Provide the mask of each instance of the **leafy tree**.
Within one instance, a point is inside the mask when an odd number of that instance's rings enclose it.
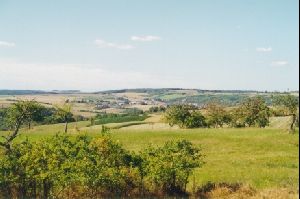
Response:
[[[55,106],[56,110],[56,114],[55,112],[56,118],[57,120],[65,123],[65,128],[64,132],[67,133],[68,127],[68,123],[74,121],[73,115],[72,112],[72,106],[68,103],[66,103],[61,106]]]
[[[191,128],[206,127],[205,117],[199,112],[197,111],[195,107],[187,105],[175,105],[168,107],[165,112],[164,117],[165,121],[169,123],[170,126],[177,125],[181,128]]]
[[[231,127],[239,128],[247,126],[246,125],[246,114],[244,110],[244,107],[243,109],[240,105],[240,107],[234,108],[235,109],[231,110],[230,114],[231,120],[231,124],[230,122]]]
[[[10,150],[11,146],[11,142],[16,138],[19,132],[19,130],[24,123],[29,123],[35,119],[39,112],[41,105],[34,100],[19,100],[19,101],[13,104],[7,109],[6,117],[6,121],[7,125],[14,131],[12,133],[6,136],[2,136],[4,139],[4,141],[0,142],[0,146],[2,146],[6,148],[6,150]]]
[[[185,126],[185,122],[187,118],[191,115],[190,112],[190,107],[186,105],[174,105],[169,107],[168,107],[166,111],[164,116],[165,120],[169,123],[170,126],[178,125],[180,128],[184,128]]]
[[[290,131],[295,131],[295,126],[297,122],[299,115],[298,117],[299,102],[298,98],[290,94],[285,94],[287,95],[278,95],[273,97],[274,103],[276,105],[280,108],[282,108],[287,114],[288,115],[292,116],[292,119],[290,125]]]
[[[185,120],[185,127],[188,128],[194,128],[205,127],[207,126],[206,119],[199,111],[193,111],[189,114],[191,115]]]
[[[268,125],[269,125],[270,110],[266,103],[264,99],[260,97],[252,97],[254,98],[249,98],[241,104],[238,108],[233,111],[233,121],[232,119],[233,126],[240,127],[246,126],[246,125],[250,127],[253,126],[264,127]]]
[[[192,106],[186,105],[174,105],[169,107],[168,107],[164,115],[164,117],[165,121],[169,123],[170,126],[178,125],[181,128],[193,128],[206,127],[207,125],[205,121],[205,118],[200,112],[196,111],[196,108]]]
[[[223,127],[224,124],[226,124],[230,123],[231,119],[230,115],[228,113],[223,106],[215,102],[213,102],[206,105],[208,106],[206,106],[208,125],[211,126],[211,125],[215,127],[215,128],[219,127]]]

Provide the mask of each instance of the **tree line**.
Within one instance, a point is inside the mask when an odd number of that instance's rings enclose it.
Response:
[[[247,99],[238,106],[234,107],[224,107],[221,103],[215,102],[211,102],[206,105],[204,109],[200,111],[197,107],[190,105],[180,104],[169,106],[165,112],[164,117],[165,120],[170,126],[177,125],[181,128],[193,128],[222,127],[225,125],[236,128],[241,127],[265,127],[269,125],[270,121],[269,119],[271,115],[276,115],[279,111],[282,115],[291,116],[290,131],[294,131],[296,126],[299,126],[299,101],[295,96],[289,95],[279,95],[273,97],[273,106],[269,107],[263,98],[258,96]]]

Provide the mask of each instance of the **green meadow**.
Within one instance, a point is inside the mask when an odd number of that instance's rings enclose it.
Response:
[[[178,129],[170,128],[164,129],[154,128],[141,122],[140,126],[145,125],[145,128],[134,128],[130,124],[124,123],[125,128],[120,128],[119,124],[109,124],[108,127],[119,127],[111,130],[110,136],[122,144],[126,149],[137,152],[149,145],[159,146],[169,140],[187,139],[196,145],[201,146],[204,156],[205,165],[201,168],[197,169],[191,176],[188,188],[190,191],[193,186],[201,186],[210,182],[216,183],[220,182],[233,183],[240,183],[251,186],[256,189],[290,188],[298,191],[299,177],[299,131],[293,134],[288,133],[286,130],[277,128],[245,128],[235,129],[229,128],[211,129]],[[27,138],[34,141],[40,141],[59,132],[63,132],[64,124],[56,124],[52,125],[35,126],[32,130],[23,129],[15,142],[19,142]],[[70,123],[68,134],[72,135],[85,134],[96,137],[101,135],[101,125],[88,127],[89,122]],[[0,134],[4,134],[8,132],[0,132]],[[132,125],[139,125],[137,122]]]

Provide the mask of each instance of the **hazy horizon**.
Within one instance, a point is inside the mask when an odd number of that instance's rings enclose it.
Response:
[[[258,0],[250,0],[240,1],[234,0],[222,1],[200,0],[178,1],[167,0],[163,1],[134,0],[122,1],[118,0],[106,1],[99,0],[83,1],[74,0],[46,1],[30,0],[26,1],[8,0],[0,0],[0,88],[11,90],[80,90],[84,92],[122,89],[143,88],[185,88],[214,90],[299,91],[299,2],[295,0],[262,1]]]

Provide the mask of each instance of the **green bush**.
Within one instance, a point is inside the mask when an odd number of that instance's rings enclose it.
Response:
[[[142,164],[143,168],[145,181],[150,185],[151,189],[163,194],[182,194],[186,193],[186,186],[188,182],[188,179],[192,172],[194,168],[200,167],[203,164],[201,151],[200,148],[194,147],[192,146],[191,142],[184,140],[180,141],[174,142],[167,142],[164,146],[156,148],[150,147],[145,150],[142,154],[143,162]]]
[[[83,135],[74,137],[63,134],[58,134],[50,138],[45,139],[38,142],[30,142],[27,140],[13,145],[10,151],[2,154],[0,152],[0,198],[85,198],[116,197],[141,196],[145,194],[157,194],[156,189],[152,189],[152,185],[158,188],[164,193],[168,194],[172,191],[185,191],[185,187],[189,176],[194,168],[201,166],[201,158],[200,149],[193,147],[191,143],[187,141],[169,142],[162,147],[156,148],[148,148],[140,154],[134,154],[126,150],[119,144],[111,139],[108,132],[103,132],[101,136],[97,138],[93,138]]]

